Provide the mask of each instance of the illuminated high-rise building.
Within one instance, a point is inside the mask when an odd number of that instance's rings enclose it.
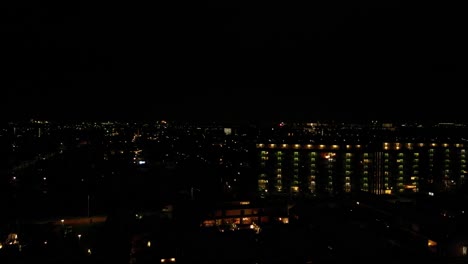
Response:
[[[449,191],[464,183],[466,179],[468,158],[466,153],[468,145],[460,143],[388,142],[383,143],[359,144],[268,144],[258,143],[257,147],[259,164],[258,169],[258,190],[263,197],[269,194],[286,194],[291,195],[328,193],[332,194],[362,191],[377,194],[395,194],[409,192],[434,192]]]

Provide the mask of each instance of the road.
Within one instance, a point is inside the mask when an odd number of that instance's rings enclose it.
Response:
[[[40,221],[38,224],[52,223],[56,225],[72,225],[70,226],[82,225],[99,223],[103,223],[107,220],[107,216],[92,216],[90,217],[71,217],[60,219],[52,219]],[[62,222],[63,219],[63,224]]]

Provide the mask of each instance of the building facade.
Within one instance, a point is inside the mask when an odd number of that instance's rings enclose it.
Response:
[[[425,192],[429,193],[454,190],[458,186],[464,184],[467,177],[467,154],[468,144],[456,143],[449,143],[384,142],[368,144],[267,144],[260,143],[256,145],[258,156],[258,190],[261,196],[272,194],[287,194],[291,195],[328,193],[332,194],[362,191],[378,194],[395,194],[407,192]]]
[[[265,204],[248,201],[233,201],[219,204],[210,210],[201,223],[202,227],[224,226],[228,225],[236,228],[248,228],[253,229],[252,225],[263,224],[281,223],[285,224],[289,223],[289,209],[294,205],[285,203]]]

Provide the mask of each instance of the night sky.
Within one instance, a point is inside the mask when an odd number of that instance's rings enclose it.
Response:
[[[5,11],[6,23],[2,24],[3,45],[2,64],[8,69],[2,72],[2,86],[7,90],[6,103],[2,105],[2,119],[11,120],[20,118],[69,119],[97,119],[266,120],[367,119],[372,118],[395,119],[416,119],[467,120],[463,92],[467,89],[466,74],[466,17],[459,6],[408,6],[405,1],[378,1],[344,3],[338,2],[300,6],[271,5],[267,6],[154,6],[132,3],[108,5],[92,5],[76,0],[76,4],[47,5],[42,3],[24,4],[16,3]]]

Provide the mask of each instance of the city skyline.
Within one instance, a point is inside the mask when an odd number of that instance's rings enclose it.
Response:
[[[411,263],[443,264],[468,263],[468,184],[467,180],[468,120],[465,91],[467,84],[465,9],[450,3],[416,5],[402,1],[321,1],[305,5],[236,3],[192,4],[114,2],[110,4],[80,1],[53,3],[16,1],[3,11],[2,88],[6,92],[0,105],[0,144],[3,158],[0,162],[0,193],[4,208],[0,220],[0,263],[143,263],[359,263],[375,260],[382,264]]]
[[[3,123],[0,132],[0,143],[6,159],[1,162],[0,188],[6,214],[0,220],[0,262],[44,260],[83,263],[121,262],[148,263],[160,262],[181,263],[200,263],[201,257],[208,263],[252,263],[253,259],[266,263],[337,263],[349,260],[359,263],[363,260],[389,256],[379,261],[387,264],[424,262],[433,264],[466,262],[468,243],[466,179],[467,124],[439,123],[426,124],[369,122],[365,124],[336,122],[294,123],[271,123],[267,125],[226,125],[191,122],[47,122],[43,119]]]

